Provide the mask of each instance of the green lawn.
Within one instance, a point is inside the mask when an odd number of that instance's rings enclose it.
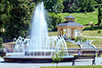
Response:
[[[83,31],[83,35],[86,36],[98,36],[102,37],[102,29],[100,34],[99,32],[98,34],[98,30],[92,30],[94,31],[87,30],[89,31]]]
[[[92,66],[59,66],[58,68],[102,68],[102,66],[100,65],[94,65],[96,66],[92,65],[94,66],[90,65]],[[42,68],[57,68],[55,67],[51,66],[49,67],[39,67]]]
[[[49,36],[57,36],[57,32],[49,32]]]
[[[66,42],[68,48],[81,48],[76,44],[74,44],[70,42]]]
[[[83,30],[83,35],[86,36],[102,36],[102,25],[98,26],[95,26],[94,24],[93,29],[95,30],[91,30],[90,27],[92,26],[85,26]],[[98,31],[101,31],[101,33],[98,33]]]
[[[95,40],[91,43],[94,45],[98,48],[102,48],[102,38],[87,38],[87,40]]]
[[[90,21],[94,23],[92,24],[96,24],[98,21],[97,15],[98,15],[97,11],[93,11],[95,12],[88,12],[87,14],[83,13],[60,13],[60,14],[63,18],[69,15],[71,15],[75,17],[76,19],[74,20],[78,23],[83,24],[81,25],[88,24],[89,24]]]

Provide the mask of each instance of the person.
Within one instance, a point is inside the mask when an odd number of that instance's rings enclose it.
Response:
[[[81,51],[82,50],[78,49],[78,55],[81,55]]]
[[[64,38],[66,41],[66,35],[65,33]]]

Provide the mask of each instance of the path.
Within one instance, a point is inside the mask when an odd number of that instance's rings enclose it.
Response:
[[[92,43],[91,45],[92,39],[91,41],[87,40],[86,42],[81,42],[81,45],[80,42],[80,41],[75,42],[74,40],[69,40],[71,39],[67,40],[69,42],[80,45],[80,47],[86,49],[95,49],[96,48]]]
[[[102,37],[96,36],[84,36],[82,37],[94,38],[102,38]]]
[[[83,41],[80,46],[82,47],[80,48],[84,48],[91,49],[89,48],[94,49],[97,48],[92,44],[91,43],[93,40],[89,41],[87,41],[83,43]],[[102,38],[102,37],[96,36],[84,36],[82,37],[94,38]],[[80,41],[76,42],[72,40],[66,40],[75,44],[80,44],[80,42],[78,42]]]
[[[50,63],[0,63],[0,68],[38,68],[44,66],[56,66],[56,64]],[[91,65],[92,62],[91,61],[87,61],[87,60],[82,61],[78,60],[80,61],[74,63],[77,64],[74,66],[78,66],[81,65],[79,66],[86,65]],[[72,64],[72,62],[63,62],[59,63],[59,66],[71,66]],[[98,57],[100,58],[96,58],[96,65],[102,65],[102,58]],[[0,60],[1,61],[3,61],[2,57]]]

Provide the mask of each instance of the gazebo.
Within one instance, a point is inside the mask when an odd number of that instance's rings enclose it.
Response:
[[[74,17],[70,15],[66,17],[63,18],[67,20],[66,21],[62,23],[57,25],[56,28],[57,26],[57,36],[60,37],[58,36],[63,36],[65,32],[66,36],[66,37],[71,38],[72,38],[76,37],[80,35],[81,37],[82,33],[82,30],[84,26],[80,24],[75,22],[74,19],[75,21],[75,17]]]

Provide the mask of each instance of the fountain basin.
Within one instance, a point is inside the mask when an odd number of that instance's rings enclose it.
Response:
[[[52,57],[50,56],[6,56],[3,58],[5,62],[24,62],[22,63],[27,62],[36,62],[34,63],[41,62],[53,62]],[[63,56],[64,59],[60,62],[71,62],[74,58],[74,56]]]

